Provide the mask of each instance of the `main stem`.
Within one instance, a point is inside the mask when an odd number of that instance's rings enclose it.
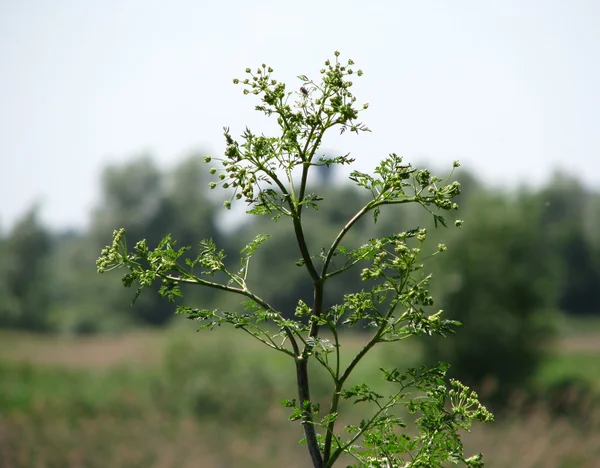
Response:
[[[299,356],[297,356],[296,361],[297,380],[299,399],[302,410],[302,420],[305,437],[314,468],[323,468],[323,458],[319,448],[314,423],[314,418],[312,410],[312,402],[310,398],[310,390],[308,372],[308,360],[311,353],[310,345],[306,345]],[[322,313],[323,297],[323,284],[320,279],[314,282],[314,293],[313,316],[317,317]],[[309,338],[318,336],[318,325],[316,320],[313,320],[309,334]]]
[[[323,468],[323,458],[319,448],[314,422],[308,372],[308,360],[312,350],[306,344],[303,350],[296,356],[296,370],[299,401],[302,409],[302,423],[306,441],[314,468]],[[309,164],[304,164],[299,193],[300,197],[296,205],[290,204],[293,214],[293,224],[298,245],[306,267],[313,281],[315,288],[313,310],[313,315],[320,315],[323,301],[323,284],[310,256],[303,230],[301,219],[302,213],[302,206],[301,202],[305,189]],[[308,337],[314,337],[318,332],[318,325],[313,321]]]
[[[306,189],[307,179],[311,161],[319,145],[326,126],[319,135],[309,154],[307,154],[308,146],[315,127],[313,127],[302,154],[304,161],[298,199],[296,206],[290,205],[290,208],[294,214],[293,219],[293,224],[298,244],[308,272],[313,280],[314,290],[313,312],[311,315],[312,321],[308,339],[317,337],[319,331],[318,318],[322,315],[323,303],[323,291],[324,281],[318,273],[310,256],[302,226],[302,203]],[[315,429],[310,394],[308,371],[308,359],[312,352],[311,345],[307,344],[296,359],[297,382],[299,398],[302,409],[302,423],[307,444],[314,468],[323,468],[323,457],[320,451]],[[290,178],[290,184],[294,183]],[[329,125],[329,118],[326,124]]]
[[[323,459],[318,445],[311,406],[308,376],[308,361],[307,357],[299,356],[296,360],[297,381],[300,404],[303,409],[303,414],[302,421],[305,437],[314,468],[323,468]]]

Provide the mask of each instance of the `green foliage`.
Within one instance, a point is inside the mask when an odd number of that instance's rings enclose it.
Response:
[[[40,222],[38,206],[34,206],[15,226],[6,240],[0,244],[0,296],[2,300],[0,304],[0,326],[43,331],[51,328],[50,310],[53,297],[51,286],[47,281],[48,276],[49,260],[52,250],[52,242],[51,235]]]
[[[469,221],[461,235],[452,241],[447,255],[439,259],[439,268],[446,272],[448,280],[440,295],[449,312],[465,325],[460,333],[447,340],[432,340],[425,349],[428,360],[434,362],[442,358],[451,365],[451,375],[473,386],[486,386],[487,398],[494,398],[496,404],[502,405],[512,391],[527,383],[542,359],[554,329],[554,306],[556,299],[556,266],[540,233],[536,220],[540,215],[540,206],[534,198],[523,195],[519,205],[511,204],[504,198],[487,196],[481,192],[469,205],[464,214]],[[485,215],[491,209],[496,216]]]
[[[297,444],[297,427],[286,420],[288,408],[279,407],[279,399],[294,392],[294,369],[282,353],[265,353],[262,345],[230,328],[214,333],[191,334],[192,324],[178,320],[174,329],[130,332],[119,336],[66,337],[3,331],[0,335],[0,450],[0,466],[70,466],[75,458],[85,467],[152,467],[164,464],[190,468],[199,466],[286,467],[303,468],[309,464],[304,458],[305,447]],[[532,455],[531,446],[547,447],[530,462],[542,465],[550,460],[562,466],[593,466],[598,459],[600,422],[598,348],[598,334],[587,336],[596,345],[574,353],[572,343],[581,344],[586,337],[575,332],[566,348],[562,346],[539,375],[544,384],[539,393],[552,401],[524,401],[527,411],[475,430],[463,438],[466,452],[483,451],[488,465],[522,466],[522,460]],[[357,368],[347,389],[366,381],[380,395],[399,384],[383,381],[378,365],[386,368],[415,357],[414,343],[410,340],[392,346],[375,347]],[[355,404],[346,399],[337,425],[355,425],[372,414],[370,402]],[[312,399],[319,402],[328,393],[327,374],[314,367],[311,374]],[[343,334],[345,358],[361,349],[360,333]],[[416,416],[397,406],[401,417],[410,429]],[[352,465],[352,460],[339,458],[339,466]],[[594,395],[590,395],[582,379],[593,385]],[[598,329],[597,324],[589,323],[585,330]],[[553,414],[544,408],[552,404]],[[411,438],[417,432],[407,429]]]
[[[73,271],[75,278],[65,278],[65,294],[70,296],[59,312],[62,327],[68,329],[98,331],[120,329],[128,324],[163,325],[173,317],[172,306],[153,293],[139,297],[134,308],[127,307],[128,295],[119,285],[118,275],[113,276],[111,283],[97,276],[89,266],[87,252],[92,248],[96,251],[106,243],[115,225],[125,228],[132,238],[145,238],[150,245],[158,243],[164,235],[165,226],[169,226],[173,236],[183,245],[197,244],[197,236],[211,237],[217,234],[213,216],[215,206],[206,196],[207,176],[204,172],[203,159],[197,155],[191,155],[169,171],[161,171],[149,157],[143,156],[121,165],[107,167],[102,176],[102,198],[100,208],[95,211],[90,234],[80,237],[77,243],[81,246],[81,252],[73,253],[73,242],[66,245],[60,256],[72,259],[61,271],[64,276]],[[211,297],[211,290],[203,294],[204,299]],[[198,296],[190,291],[190,301]]]
[[[334,60],[326,60],[319,82],[301,74],[299,91],[288,91],[265,64],[233,83],[242,84],[244,93],[260,97],[256,110],[276,119],[281,133],[276,136],[258,135],[247,128],[237,141],[226,127],[224,134],[227,146],[219,166],[208,171],[219,178],[209,186],[233,190],[223,205],[229,209],[235,201],[244,199],[250,214],[290,219],[301,258],[296,264],[303,268],[313,288],[312,305],[298,297],[294,319],[286,315],[257,293],[248,276],[250,259],[269,236],[259,235],[242,249],[238,272],[227,264],[224,250],[218,248],[212,239],[203,240],[192,257],[188,246],[179,247],[170,233],[156,244],[141,239],[129,249],[124,229],[115,230],[112,244],[103,249],[97,264],[100,273],[123,267],[129,270],[122,279],[125,286],[137,286],[136,299],[145,288],[158,287],[159,294],[172,301],[182,295],[182,286],[191,284],[242,296],[244,310],[238,311],[178,306],[177,311],[200,323],[200,329],[229,324],[293,360],[296,370],[298,399],[284,403],[293,410],[291,419],[301,421],[307,447],[314,467],[332,467],[342,454],[353,457],[363,466],[438,466],[448,460],[481,467],[480,455],[465,459],[458,430],[468,430],[472,421],[489,421],[493,417],[478,403],[476,395],[458,382],[445,383],[445,365],[403,374],[396,370],[384,371],[384,375],[394,388],[387,396],[372,390],[364,383],[348,388],[350,375],[372,347],[421,335],[447,335],[458,322],[443,318],[441,310],[429,313],[434,301],[429,292],[430,275],[423,273],[423,260],[446,250],[443,244],[425,254],[427,230],[419,227],[374,238],[355,248],[346,244],[346,235],[368,214],[376,223],[384,206],[418,204],[432,215],[435,226],[447,224],[446,215],[459,207],[453,199],[460,193],[460,183],[432,175],[429,170],[416,168],[394,153],[383,159],[372,175],[353,170],[349,179],[370,194],[363,206],[342,225],[327,247],[315,249],[305,234],[304,214],[309,208],[317,210],[325,198],[308,190],[308,173],[315,167],[352,164],[350,155],[326,157],[318,152],[326,132],[335,129],[358,133],[370,130],[356,119],[369,105],[357,106],[349,77],[362,74],[351,59],[342,64],[336,51]],[[333,278],[358,269],[364,286],[358,291],[345,294],[343,301],[327,306],[324,299],[327,284]],[[321,406],[311,398],[308,363],[315,362],[328,373],[332,387],[329,407],[321,417]],[[371,332],[363,348],[346,365],[342,365],[340,355],[343,344],[339,332],[343,326],[366,326]],[[373,416],[340,429],[338,423],[342,399],[375,406]],[[406,425],[400,415],[393,411],[399,407],[420,415],[415,424],[419,435],[398,434]]]
[[[600,246],[597,233],[599,206],[597,197],[591,197],[579,182],[568,177],[555,175],[548,186],[541,190],[538,196],[543,207],[539,223],[560,267],[558,304],[563,311],[572,314],[597,314],[600,310],[600,298],[596,292],[597,286],[600,282]]]

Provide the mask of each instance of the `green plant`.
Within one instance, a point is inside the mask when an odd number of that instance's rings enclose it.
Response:
[[[273,70],[264,64],[256,70],[247,69],[248,78],[233,82],[244,86],[244,94],[259,95],[261,102],[255,109],[275,118],[282,133],[276,137],[254,134],[247,128],[238,142],[224,129],[227,146],[221,168],[213,167],[209,172],[219,178],[209,186],[234,190],[224,207],[229,208],[235,200],[245,199],[250,214],[289,219],[293,226],[301,257],[297,265],[304,268],[313,285],[314,296],[312,306],[299,299],[294,319],[289,319],[253,291],[247,280],[251,257],[269,236],[259,234],[241,250],[240,267],[234,270],[211,239],[201,241],[197,257],[185,256],[190,247],[179,247],[169,234],[152,250],[143,239],[128,250],[124,229],[115,231],[112,244],[105,248],[97,262],[99,273],[123,266],[130,271],[122,278],[125,286],[138,285],[137,294],[157,281],[162,283],[160,293],[172,301],[181,294],[181,285],[194,284],[243,296],[245,312],[212,310],[178,306],[177,311],[201,323],[201,329],[230,324],[293,360],[296,371],[298,398],[283,402],[292,412],[290,419],[301,421],[306,444],[314,467],[331,467],[344,455],[352,457],[363,467],[437,467],[448,461],[461,462],[468,466],[482,466],[480,454],[470,458],[464,457],[459,431],[469,429],[473,420],[490,421],[492,416],[479,402],[475,393],[456,381],[445,382],[446,364],[404,372],[381,369],[392,390],[387,396],[373,390],[366,383],[350,386],[347,382],[359,362],[375,345],[394,342],[418,335],[445,334],[452,331],[457,322],[442,318],[442,310],[429,315],[425,310],[434,304],[428,290],[430,276],[422,273],[422,250],[427,234],[426,229],[418,228],[369,241],[355,250],[344,246],[345,236],[359,220],[371,213],[376,223],[381,209],[389,205],[420,204],[432,214],[435,225],[447,225],[441,212],[459,208],[452,199],[460,193],[460,184],[434,176],[426,169],[416,169],[394,153],[385,158],[371,175],[354,170],[349,179],[371,194],[370,200],[343,226],[328,246],[316,253],[307,243],[303,226],[303,212],[317,208],[323,198],[306,190],[310,169],[331,164],[348,165],[354,161],[349,154],[326,158],[318,154],[325,133],[337,127],[341,133],[370,131],[356,119],[368,105],[357,108],[349,76],[362,74],[351,59],[342,65],[337,51],[333,60],[326,60],[319,83],[300,75],[302,86],[296,91],[287,91],[285,85],[272,77]],[[326,307],[323,298],[328,279],[347,273],[363,264],[360,277],[369,287],[346,295],[341,303]],[[323,411],[311,398],[308,367],[311,361],[325,368],[333,384],[330,407]],[[365,345],[345,367],[339,358],[343,341],[340,329],[359,325],[371,330]],[[340,404],[345,400],[372,406],[373,411],[367,418],[339,429]],[[406,430],[406,412],[417,415],[416,433]],[[429,256],[446,250],[442,243]]]

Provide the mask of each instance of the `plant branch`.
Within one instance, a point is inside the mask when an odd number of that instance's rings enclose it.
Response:
[[[405,385],[401,385],[401,389],[391,397],[389,399],[385,405],[379,407],[378,411],[367,421],[359,431],[342,446],[338,447],[327,461],[325,466],[329,468],[345,450],[349,447],[364,434],[367,430],[373,428],[373,424],[380,415],[389,408],[395,405],[397,399],[402,393],[406,387]]]
[[[344,237],[347,233],[358,220],[375,206],[372,206],[372,202],[370,202],[366,205],[354,215],[342,229],[338,234],[334,241],[329,249],[328,253],[322,268],[321,275],[323,278],[327,278],[327,270],[334,254],[336,249]]]
[[[315,358],[329,373],[335,382],[336,378],[335,372],[322,356],[320,354],[315,356]]]
[[[243,330],[250,335],[270,348],[284,353],[290,356],[295,357],[294,353],[291,351],[282,347],[281,347],[274,343],[270,336],[269,337],[266,333],[262,333],[270,339],[268,341],[260,336],[260,335],[249,330],[245,327],[238,327]]]
[[[382,326],[378,330],[374,335],[358,354],[354,358],[346,369],[344,373],[336,382],[335,389],[332,398],[329,414],[336,413],[339,405],[340,393],[345,382],[354,368],[373,346],[377,343],[382,332]],[[324,458],[327,465],[325,466],[331,466],[330,461],[330,455],[331,445],[335,424],[335,420],[333,420],[328,424],[325,443]]]
[[[192,274],[190,278],[164,274],[160,274],[161,277],[178,283],[197,284],[245,296],[254,301],[265,309],[273,312],[278,313],[274,308],[261,298],[245,288],[243,289],[220,284],[205,280],[204,280]],[[298,355],[299,351],[298,343],[289,327],[284,326],[283,328],[292,346],[295,355]],[[184,273],[188,275],[190,273]]]
[[[330,414],[336,413],[339,405],[340,393],[344,384],[356,366],[362,359],[377,343],[381,342],[381,337],[384,333],[386,326],[387,320],[396,308],[398,302],[396,299],[391,305],[385,316],[385,318],[379,326],[376,332],[359,353],[354,358],[345,370],[341,377],[337,379],[329,413]],[[335,426],[335,419],[328,424],[325,443],[324,458],[328,463],[331,447],[331,443]],[[406,284],[406,278],[402,284]]]
[[[327,256],[322,269],[321,275],[325,280],[346,270],[358,262],[355,262],[346,268],[343,268],[330,274],[327,274],[327,270],[332,259],[336,249],[339,245],[345,236],[352,227],[359,219],[370,211],[382,205],[401,204],[409,203],[417,201],[413,196],[412,198],[399,200],[373,200],[366,205],[353,216],[338,234],[332,245],[329,249]]]

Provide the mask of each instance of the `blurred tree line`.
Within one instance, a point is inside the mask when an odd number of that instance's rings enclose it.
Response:
[[[584,187],[577,179],[557,174],[542,188],[505,191],[484,186],[476,177],[461,169],[456,176],[462,185],[459,218],[465,220],[463,229],[434,229],[431,215],[420,209],[383,211],[376,225],[365,219],[347,240],[346,245],[354,248],[375,235],[385,235],[421,226],[430,229],[429,245],[432,251],[443,241],[449,250],[426,265],[434,274],[434,299],[449,316],[464,322],[464,327],[452,340],[433,340],[425,349],[427,359],[441,359],[452,364],[455,374],[471,383],[481,382],[492,375],[496,382],[515,385],[527,378],[541,357],[540,351],[552,335],[554,319],[559,311],[565,314],[600,314],[600,193]],[[96,274],[95,261],[101,249],[111,241],[112,230],[124,227],[131,242],[145,238],[152,247],[168,232],[182,245],[197,247],[199,239],[213,237],[218,247],[227,250],[232,265],[238,262],[237,252],[256,234],[266,232],[273,236],[254,257],[249,276],[257,292],[286,314],[293,314],[299,297],[310,303],[311,284],[294,262],[300,257],[288,222],[270,223],[267,219],[243,216],[244,222],[233,225],[223,222],[222,196],[208,191],[208,169],[199,155],[193,155],[168,172],[160,169],[148,155],[104,170],[101,181],[102,197],[85,232],[52,233],[40,221],[38,205],[31,208],[0,241],[0,327],[39,331],[77,333],[115,332],[142,325],[162,326],[173,318],[174,305],[155,295],[143,294],[133,308],[129,306],[134,292],[122,287],[120,271],[106,277]],[[306,210],[307,238],[315,256],[326,247],[364,201],[363,194],[346,185],[334,183],[332,169],[322,168],[313,175],[313,189],[325,199],[318,212]],[[186,288],[183,302],[202,307],[237,308],[238,300],[205,288]],[[344,293],[362,289],[357,269],[353,279],[334,283],[326,300],[335,304]]]

